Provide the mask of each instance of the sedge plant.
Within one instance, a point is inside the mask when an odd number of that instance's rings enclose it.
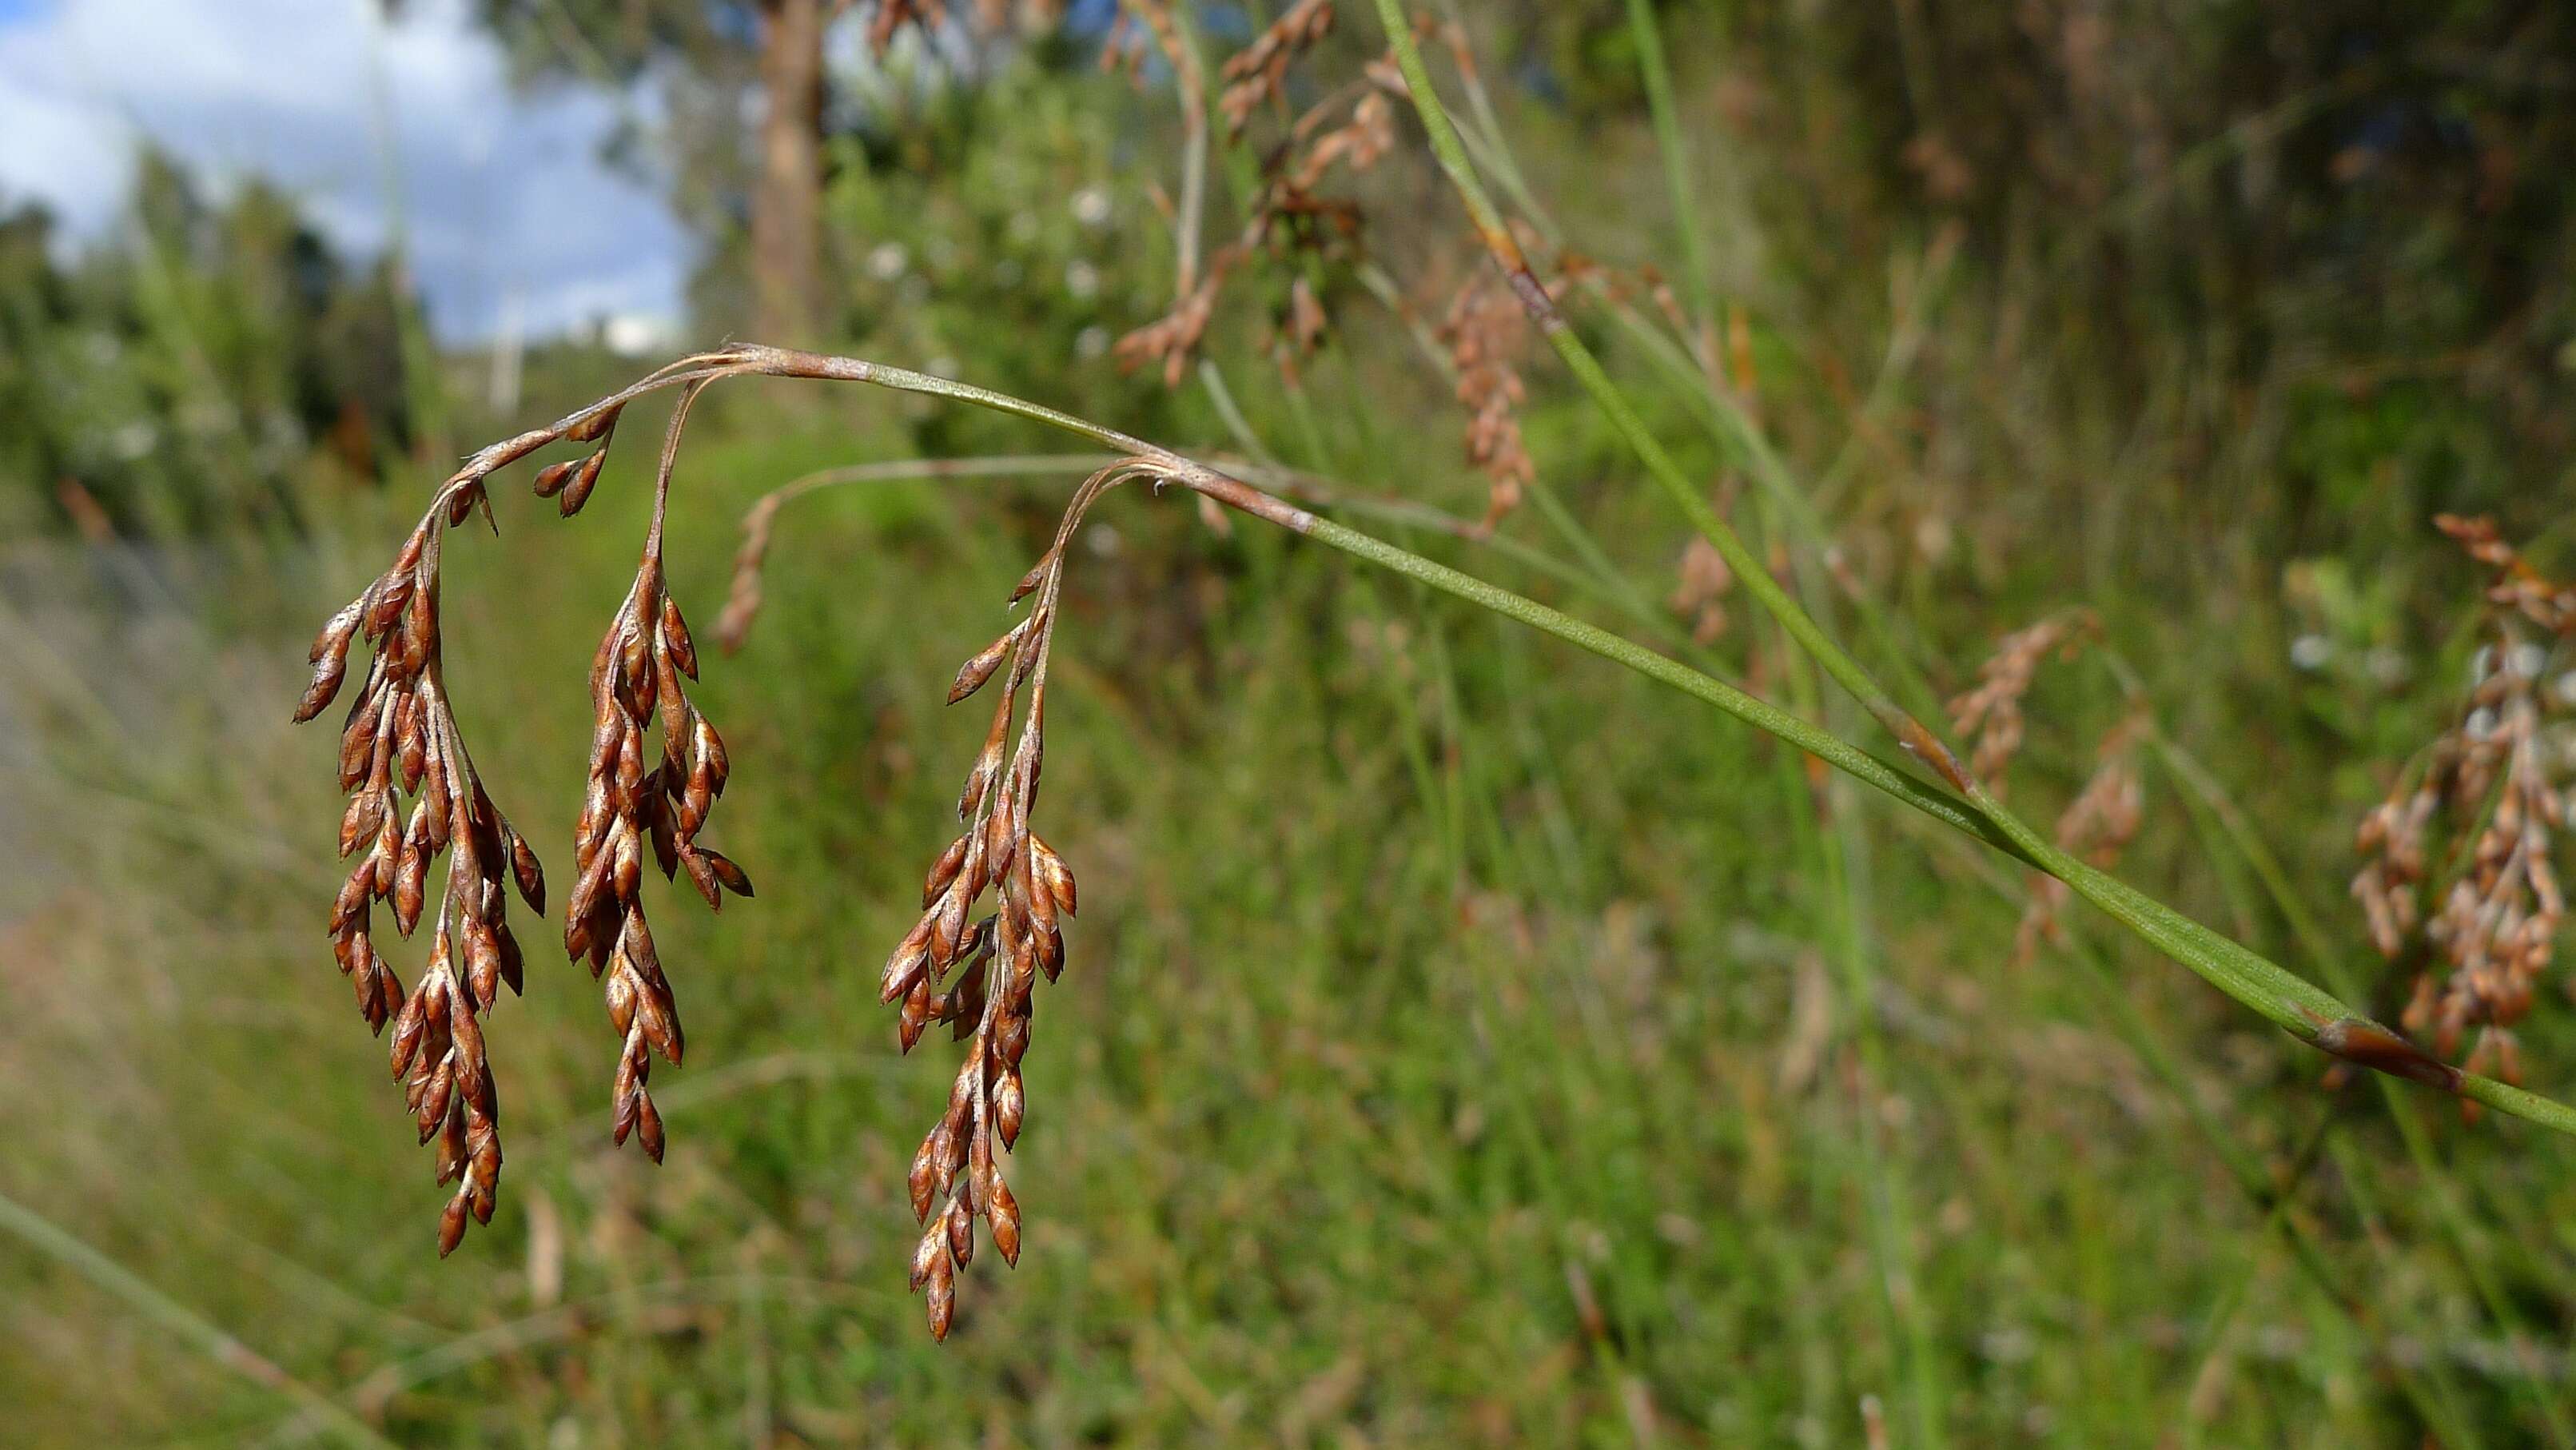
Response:
[[[2109,918],[2288,1034],[2344,1061],[2575,1134],[2576,1109],[2441,1059],[2346,1000],[2138,891],[2022,821],[1987,778],[1843,649],[1684,474],[1580,336],[1532,267],[1433,90],[1414,31],[1396,0],[1376,0],[1393,61],[1376,83],[1408,98],[1493,265],[1489,293],[1463,293],[1444,329],[1461,398],[1477,416],[1469,451],[1494,485],[1487,518],[1451,530],[1477,540],[1537,482],[1508,408],[1522,387],[1510,364],[1510,329],[1524,326],[1546,342],[1655,483],[1795,651],[1796,713],[1677,659],[1330,516],[1365,513],[1342,495],[1282,497],[1283,469],[1227,466],[1037,402],[868,359],[760,345],[731,345],[682,358],[547,425],[485,447],[442,483],[387,569],[323,629],[297,719],[312,719],[357,680],[339,751],[343,854],[354,862],[330,914],[335,951],[371,1027],[390,1034],[390,1060],[449,1197],[438,1228],[442,1254],[496,1210],[503,1153],[484,1025],[505,984],[517,992],[525,973],[506,898],[545,911],[543,867],[487,790],[447,706],[440,637],[441,558],[453,530],[494,509],[489,486],[506,469],[564,442],[586,450],[536,470],[533,489],[572,517],[597,487],[621,417],[645,395],[676,391],[655,474],[655,505],[632,586],[611,619],[591,669],[594,727],[561,944],[597,976],[617,1039],[610,1135],[660,1161],[666,1135],[649,1087],[653,1063],[684,1058],[677,994],[645,918],[644,864],[690,881],[711,908],[752,893],[748,873],[700,837],[731,773],[727,746],[688,695],[702,660],[663,567],[665,509],[693,402],[719,380],[770,378],[862,384],[987,410],[1073,435],[1103,454],[1067,502],[1051,543],[1009,596],[1021,616],[957,671],[950,703],[989,689],[995,710],[957,802],[962,830],[928,871],[919,918],[889,955],[880,986],[907,1051],[937,1025],[963,1046],[950,1100],[911,1162],[909,1197],[923,1229],[910,1269],[935,1337],[949,1333],[958,1279],[983,1241],[1015,1264],[1022,1220],[1005,1168],[1028,1111],[1020,1066],[1031,1045],[1035,988],[1061,971],[1077,895],[1072,869],[1037,832],[1048,665],[1074,541],[1093,507],[1124,484],[1174,491],[1328,547],[1598,656],[1689,696],[2006,857]],[[1183,288],[1174,314],[1121,346],[1176,382],[1205,325],[1218,282],[1277,230],[1315,224],[1302,186],[1278,185],[1256,202],[1250,228]],[[1226,70],[1228,124],[1275,92],[1280,59],[1320,38],[1331,9],[1308,3],[1282,20],[1303,26],[1250,65]],[[1806,843],[1851,915],[1842,947],[1846,990],[1866,988],[1848,822]],[[1361,163],[1388,145],[1393,121],[1374,91],[1311,150]],[[778,516],[774,501],[758,512],[721,633],[736,638],[757,603],[757,565]],[[1903,754],[1895,757],[1830,728],[1808,670],[1839,687]],[[428,960],[408,991],[381,949],[378,906],[403,938],[428,927]],[[1633,606],[1633,591],[1595,567],[1601,594]],[[1711,307],[1694,237],[1693,306]],[[1934,1423],[1928,1388],[1916,1394],[1919,1424]],[[1579,521],[1550,518],[1579,542]]]
[[[935,1334],[948,1328],[955,1272],[973,1258],[978,1218],[1005,1259],[1016,1258],[1020,1222],[1001,1167],[1026,1111],[1019,1077],[1036,981],[1062,968],[1062,924],[1077,904],[1071,871],[1032,828],[1042,770],[1045,666],[1071,541],[1090,508],[1122,483],[1177,488],[1537,630],[1678,690],[2068,887],[2157,948],[2303,1041],[2339,1057],[2572,1133],[2576,1110],[2500,1081],[2452,1068],[2319,987],[2066,854],[2013,817],[1923,725],[1897,714],[1898,738],[1935,764],[1932,780],[1685,663],[1268,492],[1217,466],[1042,404],[866,359],[742,345],[686,357],[561,419],[482,449],[443,484],[390,567],[324,629],[300,717],[314,717],[341,691],[358,640],[373,647],[342,739],[342,777],[353,798],[342,841],[358,862],[334,909],[334,937],[371,1025],[391,1028],[395,1069],[408,1078],[424,1142],[438,1140],[440,1180],[458,1185],[440,1221],[442,1249],[492,1213],[502,1158],[482,1021],[521,970],[503,899],[511,887],[541,911],[545,884],[533,850],[492,803],[445,707],[439,655],[439,561],[450,530],[491,507],[488,482],[503,469],[561,441],[592,444],[586,455],[539,470],[535,486],[570,517],[589,497],[624,409],[651,392],[682,390],[656,471],[657,498],[668,498],[690,402],[717,380],[757,377],[860,383],[997,411],[1080,436],[1115,459],[1075,489],[1053,543],[1014,593],[1029,610],[960,669],[952,699],[1001,681],[996,714],[959,805],[968,830],[932,866],[922,919],[888,959],[883,986],[909,1047],[933,1024],[949,1025],[967,1047],[950,1106],[915,1158],[913,1196],[927,1229],[914,1266]],[[564,945],[599,971],[620,1045],[612,1133],[660,1154],[661,1126],[646,1089],[651,1054],[681,1060],[675,994],[643,920],[641,870],[649,854],[674,879],[684,870],[711,906],[751,890],[743,870],[696,838],[728,774],[724,746],[685,694],[699,661],[680,607],[663,582],[658,522],[593,668],[599,716]],[[404,994],[369,928],[373,907],[389,903],[397,932],[410,936],[427,912],[426,873],[448,856],[425,975]],[[1823,637],[1783,594],[1784,630]]]

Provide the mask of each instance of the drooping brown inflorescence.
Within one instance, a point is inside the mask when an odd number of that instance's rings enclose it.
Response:
[[[912,1259],[911,1286],[923,1294],[930,1331],[944,1340],[955,1312],[955,1277],[974,1257],[976,1219],[983,1219],[1006,1263],[1017,1264],[1021,1213],[1000,1165],[1020,1133],[1026,1104],[1020,1066],[1029,1042],[1037,977],[1055,980],[1064,962],[1060,920],[1077,909],[1075,878],[1060,856],[1031,829],[1042,765],[1047,660],[1058,611],[1066,548],[1091,502],[1118,483],[1155,476],[1152,465],[1131,458],[1093,475],[1075,492],[1052,545],[1016,588],[1012,601],[1033,600],[1029,614],[961,666],[947,695],[952,705],[1001,680],[987,737],[966,778],[957,809],[965,829],[935,860],[924,883],[922,915],[889,956],[881,980],[881,1000],[900,1004],[898,1039],[907,1054],[932,1023],[947,1023],[966,1048],[945,1111],[921,1144],[907,1176],[912,1205],[925,1230]],[[1023,691],[1027,706],[1015,746],[1010,735]]]
[[[2020,703],[2031,687],[2038,666],[2056,649],[2061,659],[2070,659],[2097,627],[2092,615],[2079,611],[2048,618],[2002,638],[1978,672],[1979,684],[1948,702],[1953,733],[1973,737],[1972,770],[1999,798],[2005,791],[2004,770],[2024,740],[2025,722]]]
[[[666,442],[644,562],[593,668],[595,728],[591,787],[577,841],[581,877],[568,904],[567,949],[605,969],[611,1016],[627,1039],[618,1070],[614,1137],[639,1130],[658,1162],[662,1132],[644,1089],[646,1047],[679,1059],[680,1027],[633,888],[648,841],[667,876],[683,866],[712,905],[724,890],[750,894],[741,870],[694,839],[727,774],[723,745],[689,703],[679,680],[695,677],[695,652],[661,571],[661,522],[676,445],[689,401],[705,382],[755,365],[728,351],[687,358],[580,412],[483,449],[446,482],[389,569],[327,623],[310,656],[316,670],[295,719],[312,719],[337,695],[355,639],[368,639],[376,652],[342,737],[340,780],[352,797],[340,831],[343,856],[363,854],[335,902],[330,923],[336,953],[372,1026],[393,1022],[391,1058],[424,1142],[437,1139],[439,1181],[458,1183],[440,1224],[441,1254],[454,1250],[470,1219],[488,1223],[496,1203],[501,1156],[497,1100],[482,1027],[502,983],[522,989],[523,953],[505,918],[506,887],[511,881],[532,910],[544,911],[543,870],[525,838],[493,807],[458,736],[440,666],[438,596],[444,534],[479,508],[490,519],[486,480],[500,469],[560,440],[594,445],[583,456],[542,467],[532,482],[567,518],[582,509],[598,482],[624,402],[659,387],[686,387]],[[427,870],[442,852],[450,856],[424,975],[407,998],[370,933],[373,904],[390,902],[397,930],[408,937],[425,911]],[[658,715],[664,727],[659,763],[645,770],[646,730]]]
[[[1295,120],[1279,144],[1262,152],[1259,165],[1266,182],[1236,238],[1209,256],[1203,269],[1194,262],[1197,218],[1185,204],[1175,218],[1179,273],[1170,310],[1118,338],[1112,355],[1124,370],[1158,361],[1167,387],[1177,387],[1211,322],[1221,294],[1233,276],[1267,247],[1327,255],[1360,232],[1361,214],[1353,204],[1314,194],[1336,165],[1367,172],[1394,149],[1394,112],[1386,91],[1402,94],[1400,78],[1386,65],[1372,66],[1367,86],[1337,90]],[[1302,0],[1222,67],[1229,85],[1220,102],[1236,142],[1261,102],[1279,95],[1288,66],[1330,30],[1332,11],[1322,0]],[[1186,112],[1197,114],[1196,63],[1168,8],[1158,0],[1123,0],[1102,56],[1104,65],[1134,71],[1143,49],[1126,43],[1127,23],[1134,20],[1174,64]],[[1290,278],[1281,326],[1282,356],[1313,351],[1329,321],[1310,281],[1301,273]]]
[[[1453,296],[1438,337],[1449,346],[1458,399],[1471,411],[1464,438],[1467,460],[1487,475],[1489,491],[1484,526],[1489,528],[1517,506],[1536,471],[1523,440],[1517,411],[1527,395],[1515,365],[1527,346],[1530,329],[1526,310],[1498,277],[1482,269]]]
[[[1120,337],[1111,348],[1114,360],[1127,371],[1159,360],[1166,387],[1177,387],[1209,324],[1221,290],[1232,273],[1275,241],[1295,250],[1324,251],[1331,242],[1357,234],[1360,215],[1348,204],[1314,196],[1282,178],[1268,186],[1256,203],[1252,219],[1235,241],[1211,254],[1202,278],[1163,316]]]
[[[2147,716],[2135,715],[2114,726],[2097,745],[2095,770],[2055,823],[2055,844],[2101,870],[2114,868],[2141,826],[2145,793],[2136,757],[2151,727]],[[2029,876],[2031,896],[2016,934],[2015,961],[2028,961],[2043,940],[2054,943],[2063,938],[2060,914],[2070,895],[2066,882],[2036,871]]]
[[[461,1241],[469,1218],[487,1224],[495,1207],[502,1157],[495,1090],[482,1024],[504,982],[516,993],[523,984],[522,953],[506,919],[506,892],[512,879],[531,910],[543,912],[543,878],[537,857],[486,794],[456,728],[442,674],[439,608],[440,564],[445,531],[488,503],[480,475],[451,480],[382,575],[327,623],[310,652],[315,674],[293,717],[309,721],[330,704],[344,681],[352,644],[363,636],[374,654],[342,732],[338,781],[350,797],[338,834],[341,855],[358,859],[333,904],[328,924],[340,970],[354,983],[362,1015],[379,1033],[391,1019],[390,1059],[423,1143],[437,1143],[437,1182],[457,1185],[442,1215],[438,1245],[443,1256]],[[373,907],[387,902],[398,934],[411,937],[428,906],[427,875],[442,853],[449,865],[432,920],[431,951],[423,974],[407,997],[373,936]]]
[[[1280,94],[1290,64],[1305,50],[1321,42],[1333,28],[1334,12],[1331,0],[1299,0],[1224,64],[1219,76],[1227,83],[1218,102],[1232,132],[1240,134],[1259,105]]]
[[[1729,620],[1723,600],[1731,593],[1734,583],[1732,571],[1716,548],[1703,536],[1695,535],[1686,543],[1678,569],[1675,588],[1666,600],[1667,607],[1690,622],[1692,640],[1705,648],[1723,635]]]
[[[2412,1031],[2429,1031],[2444,1058],[2456,1054],[2464,1033],[2477,1029],[2464,1066],[2518,1083],[2523,1065],[2512,1027],[2530,1010],[2538,980],[2550,965],[2565,906],[2554,863],[2555,838],[2564,813],[2564,752],[2552,746],[2549,726],[2565,709],[2566,697],[2548,682],[2576,628],[2576,589],[2547,580],[2502,540],[2491,520],[2443,515],[2435,523],[2491,572],[2472,684],[2457,720],[2422,753],[2423,772],[2364,815],[2356,839],[2364,864],[2352,883],[2374,945],[2390,961],[2412,965],[2415,976],[2401,1023]]]
[[[744,517],[742,541],[737,549],[727,597],[715,627],[720,647],[729,655],[740,650],[764,602],[763,569],[773,536],[776,516],[785,499],[783,493],[775,491],[759,499]]]
[[[594,656],[590,681],[595,722],[587,787],[575,834],[577,880],[567,903],[564,944],[569,957],[588,962],[622,1042],[612,1088],[612,1141],[621,1146],[632,1132],[655,1163],[664,1155],[663,1127],[647,1088],[653,1052],[678,1065],[684,1050],[683,1028],[642,907],[641,878],[647,850],[667,880],[684,871],[711,909],[720,909],[725,891],[749,897],[752,886],[740,868],[696,839],[730,772],[726,750],[718,734],[688,698],[683,681],[697,678],[696,650],[677,602],[667,589],[662,560],[662,511],[679,438],[698,388],[692,386],[674,409],[658,479],[655,517],[635,579]]]

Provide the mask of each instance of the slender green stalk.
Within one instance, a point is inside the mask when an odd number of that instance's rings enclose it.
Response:
[[[2085,969],[2085,984],[2116,1031],[2175,1100],[2253,1209],[2281,1230],[2297,1264],[2323,1296],[2356,1330],[2375,1338],[2385,1337],[2364,1303],[2353,1295],[2349,1276],[2338,1270],[2312,1226],[2285,1212],[2313,1154],[2303,1148],[2287,1181],[2278,1181],[2264,1163],[2204,1101],[2164,1034],[2139,1010],[2126,987],[2126,979],[2108,949],[2079,926],[2071,923],[2065,953]],[[2435,1382],[2430,1392],[2404,1362],[2383,1356],[2400,1389],[2446,1444],[2475,1445],[2460,1417],[2448,1370],[2438,1360],[2421,1368]],[[2011,875],[1981,856],[1961,859],[1999,898],[2017,910],[2027,905],[2027,895]],[[2318,1125],[2330,1138],[2343,1130],[2331,1114]],[[1955,848],[1954,838],[1934,838],[1928,845]]]
[[[1666,179],[1674,225],[1681,241],[1692,317],[1702,327],[1711,324],[1715,300],[1706,243],[1700,226],[1670,73],[1653,0],[1628,0],[1629,24]]]
[[[2557,1443],[2570,1443],[2570,1425],[2559,1403],[2546,1393],[2530,1329],[2478,1249],[2473,1222],[2436,1154],[2421,1118],[2388,1078],[2379,1077],[2378,1084],[2387,1109],[2430,1202],[2476,1295],[2527,1368],[2536,1372],[2518,1378],[2516,1387],[2529,1399]],[[2219,781],[2186,749],[2157,729],[2149,737],[2160,761],[2206,809],[2219,835],[2244,859],[2284,917],[2314,967],[2343,994],[2358,995],[2359,986],[2292,887],[2284,870]],[[2125,662],[2112,655],[2113,667],[2125,686],[2135,681]]]
[[[1928,1320],[1913,1248],[1911,1190],[1902,1160],[1892,1151],[1876,1105],[1894,1084],[1879,1018],[1877,975],[1867,924],[1866,857],[1854,831],[1846,790],[1810,780],[1806,756],[1779,750],[1774,759],[1802,877],[1823,882],[1829,952],[1838,969],[1842,1007],[1859,1063],[1851,1126],[1870,1250],[1875,1263],[1879,1309],[1890,1349],[1892,1378],[1901,1384],[1912,1424],[1911,1444],[1936,1448],[1946,1442],[1939,1357]],[[1785,645],[1782,657],[1790,704],[1802,716],[1831,718],[1811,661]],[[1757,512],[1766,534],[1776,531],[1778,507],[1766,496]],[[1811,568],[1799,571],[1799,589],[1812,601],[1821,590]]]
[[[298,1405],[305,1416],[329,1428],[348,1442],[390,1450],[393,1443],[323,1393],[297,1379],[235,1337],[171,1297],[90,1244],[5,1195],[0,1195],[0,1228],[101,1289],[229,1371]]]
[[[856,382],[963,402],[1071,432],[1135,458],[1142,473],[1383,567],[1577,645],[1704,701],[1945,823],[2059,879],[2185,967],[2302,1040],[2372,1068],[2419,1080],[2576,1136],[2576,1108],[2435,1062],[2334,997],[2257,954],[2070,856],[2021,823],[1950,763],[1961,799],[1808,722],[1702,672],[1510,591],[1290,504],[1214,467],[1103,425],[997,391],[859,359],[748,345],[687,358],[547,426],[486,447],[450,478],[433,503],[435,509],[497,470],[567,436],[576,428],[651,391],[746,375]],[[1817,632],[1814,622],[1784,596],[1784,629]],[[1766,571],[1750,570],[1747,583],[1758,579],[1780,594]]]
[[[2071,857],[2014,815],[1963,768],[1941,738],[1908,713],[1803,610],[1686,478],[1539,283],[1475,171],[1435,92],[1398,0],[1378,0],[1379,14],[1437,159],[1465,203],[1479,234],[1520,301],[1598,409],[1636,453],[1652,478],[1729,563],[1744,586],[1806,652],[1910,752],[1940,775],[1975,817],[2084,898],[2237,1000],[2313,1046],[2382,1071],[2414,1077],[2518,1115],[2537,1117],[2576,1133],[2576,1113],[2494,1080],[2460,1074],[2292,973]]]

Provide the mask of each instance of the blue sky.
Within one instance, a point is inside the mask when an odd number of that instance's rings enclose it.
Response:
[[[42,198],[77,237],[97,237],[113,226],[127,193],[137,139],[150,136],[217,182],[260,173],[290,189],[333,240],[359,254],[381,249],[392,230],[383,117],[387,117],[413,268],[441,336],[458,343],[487,337],[512,313],[538,336],[609,314],[675,321],[688,265],[688,240],[651,186],[603,166],[596,148],[619,115],[615,96],[571,85],[530,96],[512,92],[497,45],[467,22],[465,0],[414,0],[399,27],[379,24],[373,0],[0,0],[0,196]]]

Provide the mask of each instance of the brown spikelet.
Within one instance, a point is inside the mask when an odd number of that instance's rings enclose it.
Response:
[[[1694,535],[1686,545],[1677,573],[1677,583],[1667,602],[1667,607],[1689,621],[1693,642],[1706,647],[1723,635],[1729,621],[1724,601],[1731,592],[1735,581],[1726,560],[1704,536]]]
[[[2069,660],[2098,627],[2093,617],[2085,611],[2075,611],[2045,619],[1999,640],[1993,653],[1979,668],[1977,686],[1953,698],[1948,706],[1953,734],[1973,738],[1971,769],[1990,791],[2001,797],[2005,789],[2004,771],[2022,743],[2026,726],[2021,705],[2039,666],[2053,650]]]

